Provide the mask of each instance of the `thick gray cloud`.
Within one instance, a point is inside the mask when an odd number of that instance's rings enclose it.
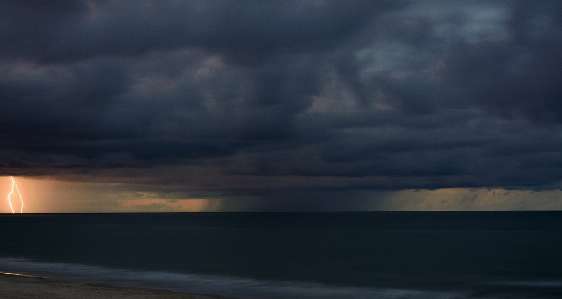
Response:
[[[553,188],[562,176],[562,87],[562,6],[555,1],[528,2],[506,1],[402,1],[124,1],[4,1],[0,9],[0,174],[55,175],[69,179],[179,185],[191,190],[220,190],[267,196],[288,190],[316,191],[460,187]]]
[[[297,51],[320,50],[332,48],[369,23],[376,14],[398,4],[387,1],[355,1],[345,4],[335,1],[247,1],[239,2],[217,1],[147,1],[140,3],[133,1],[74,1],[53,4],[43,3],[36,4],[31,1],[14,1],[5,4],[3,8],[5,39],[10,46],[1,50],[2,54],[9,57],[30,56],[43,61],[60,62],[103,55],[133,56],[152,51],[167,50],[188,47],[200,48],[220,53],[231,59],[252,63],[267,55]]]

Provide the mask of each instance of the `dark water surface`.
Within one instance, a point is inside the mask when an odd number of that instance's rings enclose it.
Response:
[[[0,271],[25,273],[117,284],[154,287],[189,292],[209,293],[249,298],[562,298],[562,212],[360,212],[356,213],[163,213],[141,214],[48,214],[0,215]]]

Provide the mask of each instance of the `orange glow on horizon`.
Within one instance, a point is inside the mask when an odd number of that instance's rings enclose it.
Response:
[[[101,183],[73,182],[54,179],[50,177],[32,177],[2,176],[0,180],[0,194],[5,201],[0,206],[0,213],[12,214],[25,211],[25,213],[86,213],[139,212],[195,212],[206,211],[213,208],[213,203],[217,200],[200,198],[182,198],[176,199],[162,198],[157,192],[139,191],[129,190],[126,185],[121,185]],[[18,200],[18,189],[22,197]],[[25,208],[20,205],[25,201]]]
[[[175,200],[163,199],[135,199],[133,200],[124,200],[122,206],[125,211],[140,212],[198,212],[205,211],[208,207],[211,200],[207,199],[179,199]]]

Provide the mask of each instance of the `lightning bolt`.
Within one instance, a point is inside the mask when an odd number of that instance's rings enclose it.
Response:
[[[18,184],[12,176],[10,176],[10,178],[12,183],[11,190],[7,197],[8,202],[11,210],[13,214],[15,213],[12,205],[11,198],[12,194],[14,194],[14,190],[16,191],[20,199],[21,205],[20,209],[20,213],[23,213],[24,202],[23,201],[23,196],[20,191],[18,185]]]

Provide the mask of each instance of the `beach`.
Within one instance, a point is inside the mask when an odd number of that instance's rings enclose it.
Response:
[[[28,299],[32,298],[53,299],[74,299],[78,298],[85,299],[218,299],[223,297],[208,295],[176,293],[162,290],[145,289],[125,287],[117,287],[98,284],[60,281],[47,278],[22,276],[11,274],[0,274],[0,283],[1,297],[4,299]]]

